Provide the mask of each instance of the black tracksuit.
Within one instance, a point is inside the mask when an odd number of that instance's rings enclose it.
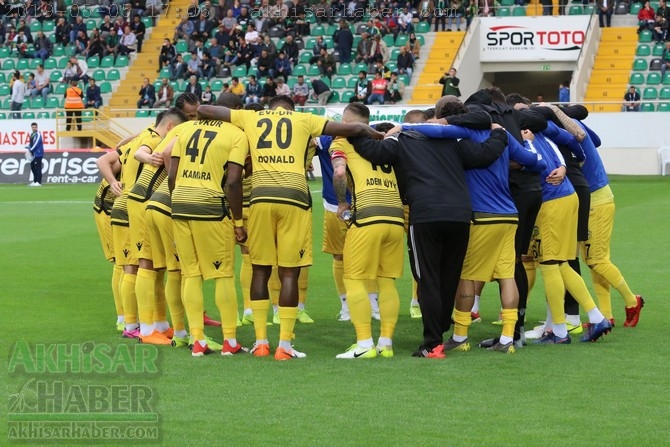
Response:
[[[423,342],[418,350],[430,350],[443,342],[443,335],[450,327],[455,296],[468,243],[470,223],[472,213],[470,199],[463,168],[484,168],[494,162],[506,148],[508,133],[499,129],[493,131],[488,140],[481,144],[466,140],[430,139],[415,132],[403,132],[398,137],[377,141],[367,138],[350,138],[349,140],[360,155],[377,165],[393,165],[399,180],[400,193],[410,206],[410,225],[408,243],[413,276],[417,282],[424,327]]]

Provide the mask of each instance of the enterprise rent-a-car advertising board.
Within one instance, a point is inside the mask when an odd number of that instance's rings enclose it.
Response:
[[[486,17],[480,19],[480,62],[558,61],[577,61],[587,32],[590,16],[571,16],[505,17]]]
[[[102,179],[95,161],[106,152],[99,150],[95,151],[89,150],[70,150],[68,151],[46,151],[42,162],[43,184],[68,183],[97,183]],[[30,162],[26,157],[26,151],[0,151],[0,183],[27,183],[32,182]]]

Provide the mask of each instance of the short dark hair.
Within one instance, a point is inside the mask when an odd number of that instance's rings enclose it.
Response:
[[[483,90],[489,93],[493,102],[502,103],[506,103],[505,95],[502,90],[498,87],[491,87]]]
[[[274,109],[280,106],[286,109],[291,110],[295,110],[295,104],[291,97],[286,95],[279,95],[274,97],[269,101],[268,106],[269,109]]]
[[[385,133],[394,128],[395,124],[388,122],[382,122],[384,123],[379,123],[374,126],[375,130],[379,131],[380,132]]]
[[[32,122],[31,124],[31,128],[33,126],[37,126],[39,125],[35,122]]]
[[[258,111],[264,110],[264,108],[261,104],[257,103],[248,103],[244,108],[245,110],[249,110]]]
[[[222,106],[227,107],[231,109],[243,109],[243,102],[239,95],[227,92],[224,92],[217,98],[216,103],[217,106]]]
[[[440,109],[435,111],[435,118],[443,118],[448,116],[452,116],[467,113],[467,110],[464,104],[460,101],[447,101],[443,103]]]
[[[235,76],[230,80],[239,82],[239,78],[236,76]]]
[[[508,105],[513,106],[520,103],[528,105],[532,104],[532,102],[518,93],[511,93],[505,96],[505,98]]]
[[[435,108],[429,108],[425,110],[424,111],[425,115],[427,120],[431,119],[435,117]]]
[[[426,114],[423,110],[414,109],[407,112],[404,117],[403,122],[408,123],[418,123],[427,121]]]
[[[359,70],[359,75],[362,74],[365,76],[367,76],[368,73],[366,72],[368,71],[362,70],[360,72]]]
[[[155,125],[157,126],[164,120],[171,117],[180,123],[186,122],[188,119],[181,109],[175,107],[171,107],[161,112],[157,115]]]
[[[361,103],[355,102],[347,105],[342,113],[350,112],[362,118],[369,120],[370,115],[370,111],[368,107]]]
[[[177,97],[175,101],[175,107],[180,110],[183,110],[185,104],[196,105],[199,103],[199,98],[194,94],[190,92],[184,92]]]

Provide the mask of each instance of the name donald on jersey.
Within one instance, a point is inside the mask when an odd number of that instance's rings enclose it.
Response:
[[[286,163],[291,164],[295,162],[295,157],[291,155],[287,156],[283,155],[259,155],[257,159],[259,163]]]

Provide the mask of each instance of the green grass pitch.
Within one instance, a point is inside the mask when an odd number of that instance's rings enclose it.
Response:
[[[331,259],[320,251],[322,234],[322,207],[319,193],[314,193],[314,265],[310,271],[307,307],[316,324],[296,326],[296,347],[309,355],[302,361],[280,362],[248,356],[192,358],[186,349],[159,348],[158,374],[53,375],[51,379],[107,384],[149,384],[158,396],[156,408],[160,416],[160,444],[171,446],[237,445],[321,446],[600,445],[612,446],[666,445],[670,439],[668,377],[670,359],[664,339],[670,307],[667,297],[670,207],[670,180],[658,177],[614,177],[611,182],[617,205],[612,257],[635,292],[643,294],[647,302],[637,329],[623,328],[623,302],[616,292],[611,293],[617,328],[597,344],[582,344],[575,338],[571,346],[530,346],[510,356],[474,348],[468,353],[449,353],[444,362],[410,357],[420,340],[421,324],[407,315],[411,290],[409,267],[398,284],[401,296],[401,313],[394,342],[395,358],[345,362],[334,358],[355,340],[352,325],[336,321],[339,303],[331,277]],[[0,268],[3,329],[0,374],[9,394],[26,381],[26,375],[8,372],[8,360],[15,342],[132,344],[117,334],[110,285],[111,267],[103,258],[93,220],[92,202],[96,185],[26,187],[22,185],[0,185]],[[500,328],[489,323],[498,315],[497,288],[489,284],[482,299],[483,323],[473,325],[469,334],[474,342],[496,335]],[[545,316],[541,281],[533,289],[527,320],[530,327]],[[240,328],[237,339],[247,346],[253,344],[253,327]],[[207,284],[205,303],[210,315],[217,317],[211,284]],[[1,406],[0,445],[7,444],[5,417],[9,407]],[[268,328],[272,346],[276,346],[278,326]],[[209,327],[206,333],[220,341],[221,330]],[[310,183],[313,190],[321,189],[319,181]]]

